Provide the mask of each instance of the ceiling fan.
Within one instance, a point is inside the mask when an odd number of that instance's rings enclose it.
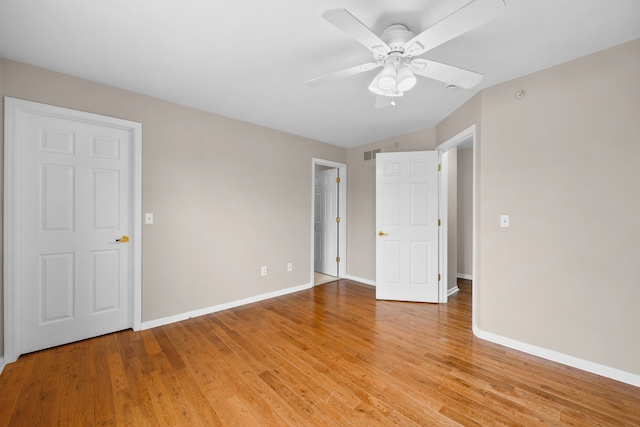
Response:
[[[482,74],[418,57],[424,53],[446,42],[472,30],[498,17],[503,13],[505,5],[503,0],[471,0],[469,3],[447,16],[428,29],[417,35],[412,32],[403,24],[392,24],[379,37],[371,30],[345,9],[335,9],[326,11],[321,17],[354,38],[373,53],[373,61],[312,79],[305,82],[309,86],[317,86],[334,80],[369,71],[379,67],[384,67],[375,77],[369,86],[369,90],[377,95],[376,108],[380,108],[395,104],[395,99],[416,85],[416,75],[425,77],[445,83],[447,87],[468,89],[478,84],[482,78]]]

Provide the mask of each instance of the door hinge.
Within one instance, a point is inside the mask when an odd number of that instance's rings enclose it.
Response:
[[[341,181],[340,177],[337,177],[336,179],[336,183],[340,183]]]
[[[440,173],[441,169],[441,164],[438,164],[438,170]]]
[[[438,226],[441,226],[441,219],[438,219]]]
[[[340,223],[341,219],[340,221],[340,217],[336,217],[336,222],[339,223]]]
[[[339,262],[341,261],[340,257],[336,257],[336,262],[340,263]]]
[[[441,276],[442,275],[438,274],[438,281],[441,281]]]

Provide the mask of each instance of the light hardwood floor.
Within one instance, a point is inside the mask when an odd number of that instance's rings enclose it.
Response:
[[[640,389],[479,340],[471,333],[470,285],[461,282],[461,291],[445,305],[376,301],[374,288],[344,279],[289,295],[137,333],[125,331],[23,356],[15,363],[8,365],[0,377],[0,425],[21,426],[170,425],[287,426],[322,425],[334,426],[361,425],[438,426],[442,425],[599,426],[640,426]]]

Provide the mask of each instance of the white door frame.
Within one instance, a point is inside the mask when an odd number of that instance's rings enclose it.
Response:
[[[21,218],[20,205],[20,151],[17,147],[21,137],[20,123],[22,113],[31,112],[69,119],[91,124],[114,127],[128,131],[132,136],[131,159],[131,203],[132,209],[130,222],[131,226],[130,277],[131,288],[130,300],[132,326],[133,330],[141,330],[141,277],[142,197],[142,124],[135,122],[13,98],[5,97],[4,168],[4,311],[4,363],[15,362],[20,354],[21,285],[18,266],[21,240],[19,223]]]
[[[440,153],[441,165],[441,185],[439,194],[440,218],[447,218],[448,208],[448,163],[447,151],[464,143],[471,141],[474,148],[473,153],[473,184],[472,197],[473,201],[472,214],[472,275],[473,279],[472,294],[472,323],[474,332],[476,327],[476,305],[474,302],[476,298],[476,290],[479,285],[476,272],[476,180],[477,171],[476,125],[474,124],[436,147]],[[447,227],[443,226],[440,230],[440,235],[439,256],[441,261],[440,266],[440,271],[442,272],[441,283],[445,285],[440,288],[442,301],[447,302],[448,276],[448,265],[447,258],[448,250]]]
[[[346,252],[347,246],[346,242],[347,212],[347,164],[316,158],[312,158],[311,201],[311,236],[310,275],[310,282],[313,287],[314,283],[314,250],[315,246],[314,242],[315,236],[314,230],[315,220],[315,188],[316,166],[324,166],[338,169],[340,178],[339,205],[339,211],[340,221],[338,224],[338,254],[340,261],[338,268],[338,277],[342,278],[346,276],[347,257]]]

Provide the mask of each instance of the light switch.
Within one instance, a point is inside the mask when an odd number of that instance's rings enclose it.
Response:
[[[145,213],[145,224],[153,224],[153,213]]]
[[[500,227],[505,228],[511,227],[510,226],[510,220],[509,215],[500,215]]]

